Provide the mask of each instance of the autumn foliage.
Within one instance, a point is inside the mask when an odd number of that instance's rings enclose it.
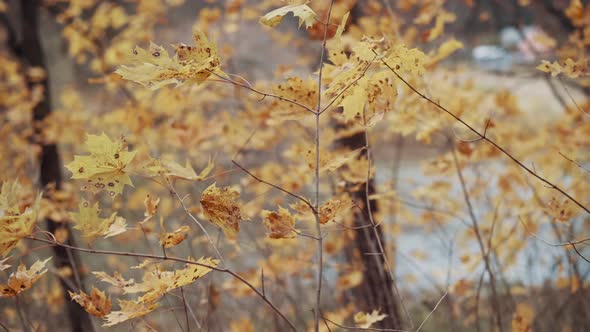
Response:
[[[68,66],[78,69],[77,80],[60,77],[61,64],[32,65],[26,44],[14,30],[19,1],[0,1],[4,46],[0,51],[0,326],[6,330],[58,331],[77,325],[64,308],[73,303],[91,317],[95,330],[330,331],[352,330],[399,331],[580,331],[590,330],[588,290],[590,215],[588,172],[590,137],[590,84],[586,54],[590,46],[590,6],[578,0],[543,6],[532,1],[497,1],[531,17],[533,26],[555,21],[564,30],[528,37],[518,21],[519,51],[530,53],[504,73],[486,71],[470,60],[469,49],[477,45],[459,21],[470,22],[482,39],[492,38],[476,28],[486,25],[493,10],[475,1],[329,1],[206,1],[190,4],[181,0],[91,1],[42,1],[36,6],[53,41],[42,44],[47,54],[67,51]],[[51,146],[62,164],[47,184],[46,153]]]

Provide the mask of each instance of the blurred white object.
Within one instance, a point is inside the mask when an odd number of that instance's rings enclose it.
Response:
[[[503,48],[498,46],[492,45],[481,45],[476,47],[472,51],[472,57],[475,63],[482,68],[487,70],[496,71],[508,71],[512,67],[513,61],[513,56],[507,51]]]

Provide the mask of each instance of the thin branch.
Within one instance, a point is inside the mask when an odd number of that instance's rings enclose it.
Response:
[[[557,191],[570,200],[589,214],[590,214],[590,209],[569,194],[558,186],[538,174],[525,165],[504,148],[484,134],[481,133],[445,107],[423,94],[397,73],[385,60],[381,59],[382,63],[399,79],[416,94],[428,102],[449,115],[483,140],[490,144],[528,173],[552,189]]]
[[[336,95],[319,113],[320,115],[329,109],[344,93],[361,79],[364,77],[367,71],[372,64],[376,57],[377,56],[374,56],[364,69],[362,73],[356,79],[351,82]]]
[[[460,183],[465,202],[472,222],[472,226],[482,255],[484,260],[485,267],[490,280],[490,285],[492,292],[492,300],[495,313],[495,318],[499,331],[504,331],[502,321],[501,308],[496,288],[495,277],[492,270],[488,254],[486,252],[485,246],[480,232],[478,223],[465,181],[457,155],[455,146],[453,144],[452,149],[452,153],[455,166]]]
[[[319,326],[321,314],[321,294],[323,278],[323,239],[321,231],[321,226],[319,213],[320,199],[320,122],[322,90],[322,82],[324,58],[325,54],[328,35],[328,29],[333,7],[335,0],[331,0],[324,27],[324,32],[319,62],[319,66],[317,86],[317,101],[316,110],[314,111],[315,117],[315,172],[314,182],[315,196],[313,213],[315,218],[317,242],[317,258],[318,262],[315,309],[314,312],[314,324],[315,332],[319,332]]]
[[[287,194],[301,201],[306,204],[306,205],[312,209],[312,213],[316,211],[316,208],[306,199],[305,198],[285,189],[279,186],[264,180],[258,177],[251,172],[247,169],[239,164],[237,161],[233,160],[232,159],[232,163],[239,168],[256,180],[261,183],[263,183],[274,188]]]
[[[388,332],[409,332],[409,331],[397,329],[377,328],[365,328],[350,326],[346,326],[335,322],[323,316],[322,315],[322,319],[340,328],[348,330],[361,331],[367,331]]]
[[[316,112],[312,108],[308,106],[291,99],[287,98],[274,94],[261,91],[253,87],[249,83],[247,84],[241,83],[223,76],[209,69],[205,69],[213,75],[219,78],[223,81],[240,87],[244,88],[260,95],[264,97],[269,97],[273,98],[293,104],[298,106],[310,113],[315,114]]]
[[[425,318],[418,328],[417,328],[415,332],[419,332],[424,325],[428,320],[430,317],[436,310],[440,304],[445,298],[448,294],[448,288],[438,301],[434,307]]]
[[[190,219],[194,221],[203,232],[205,235],[209,243],[214,250],[217,256],[225,267],[226,264],[222,256],[217,247],[213,242],[207,231],[197,218],[189,211],[183,200],[179,195],[172,183],[166,177],[166,180],[172,193],[174,194],[180,203],[183,209]]]
[[[364,108],[362,113],[363,117],[363,121],[365,145],[367,161],[367,170],[365,182],[366,211],[367,211],[368,218],[372,226],[373,233],[376,240],[377,246],[379,251],[383,257],[382,260],[387,270],[389,277],[390,277],[395,294],[399,299],[403,310],[408,319],[412,330],[414,326],[413,320],[404,302],[405,302],[403,297],[397,286],[397,283],[394,275],[392,266],[390,264],[383,245],[377,228],[379,225],[375,222],[372,211],[369,186],[371,178],[372,156],[370,147],[369,134],[366,116],[366,111]]]

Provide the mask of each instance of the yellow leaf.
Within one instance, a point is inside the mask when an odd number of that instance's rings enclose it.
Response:
[[[97,289],[98,288],[93,287],[91,293],[89,295],[82,291],[78,293],[68,292],[73,301],[75,301],[83,307],[85,311],[93,315],[101,318],[110,313],[112,306],[110,298],[111,297],[107,298],[104,292]]]
[[[94,275],[100,280],[104,282],[106,282],[114,286],[122,289],[135,283],[134,279],[125,280],[122,275],[118,272],[114,272],[114,276],[110,276],[104,272],[100,271],[98,272],[93,272]]]
[[[574,60],[568,57],[563,63],[564,64],[559,64],[557,61],[552,63],[546,60],[542,60],[542,63],[535,68],[544,72],[549,73],[553,76],[556,76],[562,73],[571,78],[576,78],[587,75],[587,60],[585,59]]]
[[[332,198],[321,205],[319,209],[319,216],[321,224],[325,224],[333,220],[345,210],[351,207],[350,203],[344,200],[336,199]]]
[[[205,216],[209,219],[209,221],[222,228],[226,236],[231,239],[235,239],[239,231],[240,227],[239,223],[243,220],[240,207],[236,201],[240,195],[238,191],[229,187],[217,188],[215,182],[202,193],[200,201],[204,211]]]
[[[70,213],[71,217],[75,223],[74,228],[81,231],[84,237],[94,237],[103,236],[108,237],[123,233],[126,229],[125,219],[116,215],[116,212],[107,218],[101,218],[99,204],[97,201],[92,207],[88,201],[82,201],[79,205],[79,211]]]
[[[164,159],[165,160],[156,160],[153,165],[147,167],[148,172],[151,176],[155,176],[159,175],[168,176],[172,178],[179,178],[187,180],[196,181],[201,181],[205,179],[209,174],[214,167],[214,163],[210,157],[207,165],[198,175],[188,161],[186,161],[185,166],[182,166],[178,163],[176,161]]]
[[[158,207],[160,202],[160,198],[154,199],[149,195],[151,194],[147,194],[146,199],[145,197],[144,204],[145,208],[144,217],[149,218],[153,217],[157,212]]]
[[[193,29],[193,40],[196,46],[188,46],[184,44],[175,45],[175,54],[172,58],[164,47],[151,43],[147,50],[137,47],[133,50],[133,56],[129,57],[129,66],[122,66],[116,70],[117,74],[121,75],[124,79],[133,81],[155,90],[170,84],[175,84],[179,85],[186,82],[199,83],[203,82],[210,76],[212,71],[219,71],[219,66],[221,62],[217,52],[217,47],[215,43],[209,41],[203,32],[202,32],[195,26]]]
[[[444,33],[444,27],[446,23],[450,23],[456,21],[456,15],[443,10],[440,10],[435,20],[435,24],[433,28],[428,32],[427,41],[432,41],[440,36]]]
[[[427,61],[426,55],[421,51],[415,48],[413,49],[408,49],[405,45],[397,44],[390,49],[384,60],[392,69],[399,73],[406,72],[418,75],[424,74],[425,70],[425,64]]]
[[[460,42],[453,38],[439,46],[438,50],[435,55],[430,58],[428,63],[428,67],[431,67],[443,60],[456,51],[463,48],[465,46]]]
[[[294,231],[295,219],[288,210],[284,208],[279,206],[278,212],[265,210],[262,211],[263,220],[263,224],[268,231],[268,237],[272,239],[284,239],[293,238],[297,236],[296,232]]]
[[[344,120],[348,122],[353,120],[358,117],[358,118],[362,118],[363,111],[367,100],[367,94],[366,92],[368,84],[368,80],[365,78],[361,78],[355,85],[351,87],[346,95],[342,99],[339,105],[343,107],[343,112]]]
[[[358,312],[358,313],[354,315],[354,321],[358,328],[369,328],[375,323],[383,320],[388,315],[384,314],[380,314],[378,310],[374,310],[370,313]]]
[[[136,300],[139,302],[148,303],[158,300],[164,294],[175,289],[192,283],[199,279],[211,271],[208,267],[192,264],[186,264],[184,269],[168,271],[162,271],[158,269],[153,271],[146,272],[141,283],[136,283],[123,287],[124,293],[146,293]],[[201,258],[195,262],[208,266],[216,267],[220,261],[210,258]]]
[[[136,152],[131,152],[127,151],[126,143],[123,139],[116,141],[111,141],[104,133],[100,136],[94,135],[88,135],[85,144],[86,150],[91,154],[83,156],[76,155],[73,161],[65,166],[73,173],[72,179],[86,179],[86,182],[81,189],[95,193],[102,191],[107,191],[111,197],[121,194],[125,185],[133,186],[130,178],[127,173],[126,167],[131,163],[135,156]]]
[[[37,195],[33,204],[24,209],[19,198],[22,194],[22,188],[18,182],[14,181],[13,183],[3,182],[0,191],[0,257],[8,254],[13,247],[17,244],[19,240],[30,235],[35,225],[41,205],[41,194]]]
[[[121,309],[118,311],[113,311],[105,316],[105,322],[102,326],[112,326],[128,320],[134,318],[143,316],[153,311],[158,307],[158,303],[141,303],[133,301],[119,300],[119,305]]]
[[[532,323],[534,316],[534,311],[532,307],[527,304],[521,303],[517,305],[515,313],[513,314],[512,323],[512,332],[532,332]]]
[[[45,268],[46,263],[51,259],[51,257],[43,261],[37,260],[28,270],[22,262],[17,269],[17,271],[11,274],[8,279],[7,284],[0,284],[0,297],[13,297],[26,290],[32,287],[32,285],[42,277],[47,271]]]
[[[187,234],[190,229],[188,226],[183,226],[171,233],[167,232],[163,232],[160,236],[160,243],[164,248],[168,248],[173,247],[183,242],[187,238]]]
[[[299,28],[304,22],[306,26],[306,29],[310,28],[313,24],[316,18],[316,14],[310,7],[305,4],[298,5],[288,5],[274,10],[261,17],[259,21],[262,24],[270,27],[274,27],[280,23],[284,17],[284,16],[291,12],[294,16],[299,18]]]

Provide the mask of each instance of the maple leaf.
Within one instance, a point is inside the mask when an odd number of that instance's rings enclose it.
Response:
[[[535,68],[546,73],[550,73],[552,76],[556,76],[562,73],[571,78],[576,78],[587,75],[587,60],[585,59],[574,60],[568,57],[563,63],[563,65],[558,63],[557,61],[552,63],[546,60],[542,60],[542,63]]]
[[[351,207],[350,203],[344,200],[336,199],[332,198],[321,205],[318,212],[319,212],[320,222],[321,224],[325,224],[333,220],[340,214],[345,210]]]
[[[126,143],[123,139],[115,141],[111,141],[105,133],[99,135],[88,135],[85,144],[86,150],[91,154],[83,156],[76,155],[73,161],[66,166],[72,173],[72,179],[86,179],[87,183],[81,189],[95,193],[100,192],[104,190],[108,192],[111,197],[121,194],[125,185],[133,186],[130,178],[126,171],[126,169],[133,160],[136,154],[136,151],[131,152],[127,151]]]
[[[166,293],[177,288],[191,284],[211,271],[212,269],[204,266],[192,264],[186,264],[185,268],[177,270],[167,271],[162,271],[158,269],[148,272],[144,275],[141,283],[136,283],[123,287],[124,293],[146,293],[136,300],[142,303],[150,303],[157,300]],[[195,262],[208,266],[216,267],[220,261],[215,259],[202,257]],[[188,261],[194,261],[189,257]]]
[[[263,225],[269,230],[268,237],[272,239],[286,239],[293,238],[297,236],[297,234],[294,230],[295,220],[289,211],[289,210],[279,206],[278,212],[274,211],[262,210],[263,221]]]
[[[214,182],[202,193],[200,201],[204,211],[205,216],[213,223],[221,228],[226,236],[231,239],[235,239],[240,229],[240,223],[242,220],[241,210],[236,200],[240,195],[238,191],[229,187],[218,188]]]
[[[427,58],[424,53],[416,48],[408,49],[404,44],[397,44],[389,49],[386,54],[384,60],[389,66],[399,73],[402,72],[406,72],[418,75],[424,74],[425,70],[425,63],[427,63]]]
[[[360,312],[354,315],[354,320],[358,328],[370,328],[372,324],[383,320],[388,315],[384,314],[380,314],[378,310],[374,310],[370,313]]]
[[[17,244],[19,240],[30,235],[34,227],[40,210],[41,202],[41,194],[38,195],[32,205],[23,209],[19,198],[23,190],[20,184],[16,180],[13,183],[3,182],[0,191],[0,257],[8,254]]]
[[[166,49],[161,46],[151,43],[147,50],[137,47],[134,49],[133,54],[129,59],[129,65],[124,65],[117,69],[115,73],[121,75],[124,79],[133,81],[155,90],[170,84],[175,84],[180,85],[186,82],[196,83],[200,83],[204,81],[210,76],[212,71],[219,71],[220,59],[217,52],[217,47],[215,43],[209,41],[204,33],[195,26],[193,28],[193,40],[196,46],[188,46],[184,44],[174,45],[175,49],[175,55],[171,57]]]
[[[93,272],[94,275],[100,280],[104,282],[106,282],[118,288],[124,289],[123,288],[134,284],[135,283],[134,279],[125,280],[122,275],[118,272],[115,271],[113,276],[111,276],[101,271],[97,271],[99,272]]]
[[[76,293],[69,291],[68,292],[73,301],[75,301],[83,307],[85,311],[93,315],[101,318],[110,313],[111,312],[112,304],[110,298],[111,297],[107,298],[104,292],[97,289],[98,288],[93,287],[91,293],[89,295],[82,291]]]
[[[116,311],[112,311],[104,317],[106,322],[102,325],[106,327],[115,325],[121,323],[130,319],[143,316],[151,312],[157,308],[159,304],[155,302],[150,302],[146,303],[134,301],[122,300],[118,300],[120,310]]]
[[[119,234],[120,234],[126,231],[126,224],[124,218],[117,216],[115,211],[109,218],[101,218],[99,204],[97,201],[92,207],[88,201],[82,201],[79,205],[79,211],[69,213],[75,224],[74,228],[81,231],[84,237],[92,237],[105,236],[105,238]]]
[[[52,258],[50,257],[43,261],[37,260],[28,270],[22,262],[18,267],[17,271],[11,274],[8,279],[7,284],[0,284],[0,297],[13,297],[28,289],[46,273],[45,264]]]
[[[317,15],[308,5],[304,4],[296,5],[297,4],[292,4],[274,10],[261,17],[259,21],[262,24],[271,27],[277,26],[288,13],[292,13],[294,16],[299,18],[299,28],[305,23],[307,30],[314,24],[315,19]]]
[[[194,181],[201,181],[205,179],[213,169],[215,164],[210,157],[207,165],[198,175],[196,172],[187,160],[184,167],[180,165],[180,164],[173,160],[164,159],[160,160],[154,160],[151,165],[150,165],[145,168],[150,176],[167,176],[173,178],[179,178]]]

